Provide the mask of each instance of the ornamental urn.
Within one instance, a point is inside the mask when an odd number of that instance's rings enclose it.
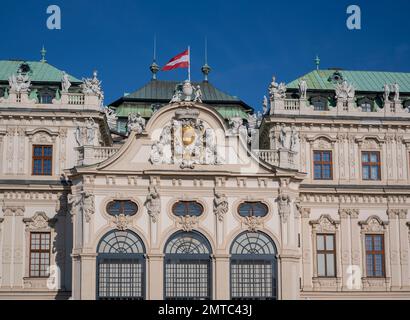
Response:
[[[191,97],[193,93],[193,88],[189,80],[185,80],[183,86],[183,92],[185,96],[185,101],[191,101]]]

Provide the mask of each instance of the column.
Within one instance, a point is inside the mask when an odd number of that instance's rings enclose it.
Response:
[[[147,300],[163,300],[164,286],[164,254],[147,254],[147,277],[146,275],[147,282]]]
[[[14,248],[13,253],[14,257],[13,262],[13,270],[14,276],[13,287],[23,287],[23,280],[24,274],[23,265],[24,247],[25,235],[23,219],[24,211],[24,207],[15,208],[14,227]]]
[[[12,287],[12,274],[11,276],[12,268],[12,260],[13,244],[12,246],[13,239],[12,234],[13,236],[13,213],[11,208],[3,207],[4,219],[2,224],[3,236],[1,245],[2,245],[1,251],[2,257],[1,259],[2,267],[1,287],[5,288],[6,287]]]
[[[347,283],[347,274],[346,274],[348,267],[351,263],[350,231],[349,224],[349,218],[348,209],[339,209],[340,221],[340,231],[341,253],[341,263],[342,269],[340,273],[342,278],[342,290],[349,290],[346,285]]]
[[[310,209],[308,208],[301,208],[301,236],[302,244],[301,242],[302,250],[302,267],[303,271],[302,276],[302,285],[303,291],[312,291],[312,278],[313,274],[312,263],[312,259],[311,236],[311,230],[309,225]]]
[[[390,249],[388,252],[386,249],[386,253],[390,255],[391,273],[391,289],[396,290],[400,289],[401,283],[401,277],[400,256],[400,252],[399,243],[400,245],[399,236],[399,223],[397,214],[399,210],[395,209],[388,209],[387,214],[389,218],[389,223],[388,227],[389,231],[389,238],[384,241],[389,241],[389,245]]]
[[[410,290],[409,262],[408,258],[409,250],[409,245],[408,228],[406,224],[406,220],[408,211],[407,209],[400,209],[398,217],[399,217],[400,251],[400,259],[401,271],[402,277],[401,288],[406,290]]]
[[[297,250],[288,249],[284,249],[279,256],[280,262],[280,279],[281,299],[286,300],[294,300],[300,298],[300,286],[299,282],[300,270],[300,256]]]
[[[96,262],[97,253],[82,253],[80,256],[81,265],[80,263],[81,271],[80,269],[81,275],[81,295],[80,300],[96,300]]]
[[[230,254],[213,254],[214,264],[214,279],[213,284],[214,282],[213,288],[214,294],[213,296],[215,300],[230,300]]]

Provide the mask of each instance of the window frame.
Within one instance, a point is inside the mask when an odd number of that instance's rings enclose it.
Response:
[[[115,200],[109,201],[106,206],[105,209],[106,213],[110,216],[114,217],[119,216],[122,214],[129,217],[135,216],[138,212],[139,211],[139,207],[137,203],[131,200],[127,199],[119,199],[121,200],[116,199]],[[133,204],[136,208],[135,212],[132,214],[126,214],[124,213],[125,203],[126,203],[129,202]],[[115,204],[113,203],[118,202],[120,203],[120,207],[119,212],[118,214],[111,213],[109,209],[110,205]]]
[[[362,180],[365,181],[381,181],[381,155],[380,151],[370,150],[372,151],[364,151],[362,150],[360,156],[361,154],[360,162],[361,160],[361,167],[362,173],[361,171]],[[375,166],[377,166],[377,179],[371,179],[371,168]],[[369,178],[365,179],[364,176],[364,169],[365,165],[369,167]],[[370,160],[373,153],[377,155],[377,162],[371,162]],[[367,153],[369,161],[364,163],[363,159],[363,155]]]
[[[385,278],[386,276],[386,257],[385,252],[386,254],[385,241],[385,235],[382,233],[365,233],[364,236],[365,262],[364,260],[365,265],[366,275],[367,278]],[[375,275],[376,267],[376,260],[373,258],[378,255],[382,255],[382,274],[381,276]],[[369,275],[367,267],[368,266],[367,261],[368,254],[373,256],[372,275]],[[382,250],[374,250],[374,238],[377,237],[381,237]],[[371,237],[372,239],[372,250],[368,250],[367,247],[367,237]]]
[[[313,171],[313,180],[333,180],[333,151],[331,150],[313,150]],[[324,173],[323,168],[324,165],[330,165],[330,176],[329,178],[325,178],[323,177]],[[321,171],[320,178],[316,177],[315,172],[315,168],[316,164],[321,166]],[[329,156],[330,160],[328,161],[323,161],[323,153],[329,153],[330,157]],[[315,158],[315,154],[318,154],[316,153],[320,153],[320,161],[316,161]]]
[[[237,207],[237,213],[240,217],[244,218],[249,217],[255,217],[264,218],[268,216],[269,214],[269,206],[263,202],[261,201],[242,201]],[[253,214],[253,213],[254,210],[252,205],[252,215],[242,216],[240,213],[240,209],[243,204],[259,204],[263,205],[266,209],[266,214],[262,216],[257,216]]]
[[[315,244],[316,252],[317,276],[319,278],[336,278],[337,276],[337,269],[336,248],[336,234],[334,233],[316,233],[315,242],[316,240],[316,246]],[[325,264],[324,268],[325,270],[325,275],[319,275],[319,263],[318,259],[320,253],[321,254],[325,256],[324,262]],[[333,263],[334,268],[333,273],[335,275],[329,275],[327,262],[327,258],[326,260],[328,254],[332,254],[333,256]],[[322,250],[318,249],[317,242],[319,236],[323,236],[324,238],[324,249]],[[333,250],[329,250],[326,246],[327,241],[326,237],[333,237]]]
[[[171,212],[174,217],[178,217],[191,216],[199,217],[203,216],[205,209],[203,205],[199,202],[194,200],[179,200],[173,204],[171,208]],[[184,205],[185,212],[188,212],[189,214],[189,207],[188,207],[190,203],[193,203],[200,206],[201,210],[202,209],[200,214],[199,215],[185,214],[181,215],[177,215],[175,212],[175,207],[182,202]]]
[[[50,267],[51,261],[51,232],[47,231],[31,231],[29,234],[29,240],[30,238],[29,246],[30,244],[29,251],[29,277],[32,278],[40,278],[38,279],[48,278],[49,276],[48,272],[47,271],[47,275],[41,276],[41,272],[40,268],[42,264],[41,263],[41,253],[48,253],[48,267]],[[39,263],[38,275],[33,275],[32,266],[32,254],[34,253],[38,253],[40,254]],[[40,243],[39,245],[40,249],[32,249],[32,242],[33,238],[31,237],[35,234],[40,234]],[[41,249],[42,242],[41,239],[41,235],[43,234],[47,234],[48,236],[48,250],[45,250]]]
[[[35,176],[52,176],[53,174],[53,145],[45,144],[33,144],[32,147],[32,175]],[[50,160],[50,172],[48,173],[44,173],[44,161],[46,160]],[[40,159],[41,163],[41,173],[36,173],[35,170],[35,161]],[[44,153],[45,148],[50,148],[51,150],[51,156],[45,156]],[[42,155],[40,156],[35,156],[35,149],[37,148],[41,148],[42,152],[41,151]]]

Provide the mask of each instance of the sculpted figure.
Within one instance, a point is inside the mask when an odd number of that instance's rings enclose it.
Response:
[[[61,83],[62,91],[63,93],[67,93],[70,87],[71,87],[71,83],[67,74],[64,70],[63,73]]]
[[[228,202],[226,197],[225,194],[224,194],[217,192],[215,193],[214,204],[214,212],[217,217],[219,221],[223,221],[224,217],[228,211]]]
[[[155,186],[150,185],[149,188],[149,193],[146,200],[145,205],[148,213],[153,223],[156,223],[161,210],[161,203],[160,196]]]

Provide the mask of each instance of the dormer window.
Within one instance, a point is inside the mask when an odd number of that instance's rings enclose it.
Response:
[[[326,98],[324,97],[318,96],[320,97],[314,97],[311,99],[311,103],[313,106],[315,111],[327,111],[328,109],[328,102]]]
[[[370,98],[363,98],[358,101],[358,106],[360,106],[362,111],[365,112],[374,112],[374,101],[369,99]]]
[[[342,72],[336,71],[329,77],[328,81],[329,81],[335,84],[337,83],[341,83],[344,79],[342,74],[340,73]]]
[[[39,97],[39,103],[42,104],[52,104],[53,96],[49,93],[41,93]]]

